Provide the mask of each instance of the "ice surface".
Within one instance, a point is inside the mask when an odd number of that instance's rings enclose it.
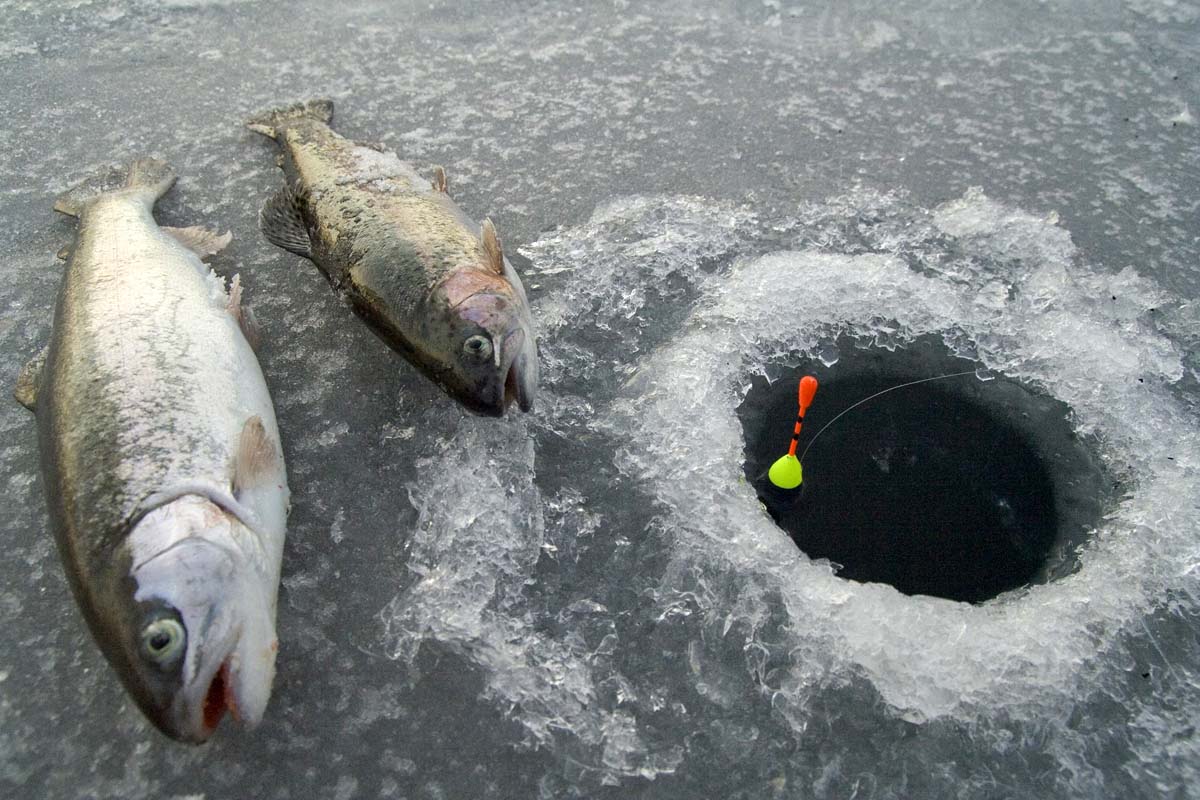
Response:
[[[40,3],[0,0],[1,198],[6,279],[0,287],[0,373],[8,384],[45,339],[71,222],[52,218],[51,198],[98,164],[147,154],[167,158],[182,177],[158,212],[164,224],[231,227],[235,240],[212,264],[224,277],[238,272],[263,331],[262,363],[274,393],[294,495],[279,608],[279,677],[262,727],[248,734],[228,725],[205,749],[182,748],[157,736],[127,700],[78,619],[47,531],[31,419],[15,404],[0,409],[5,555],[0,592],[0,795],[23,797],[679,797],[1187,797],[1200,782],[1199,492],[1200,260],[1200,142],[1182,114],[1199,106],[1193,63],[1199,7],[1183,0],[1045,4],[857,3],[824,9],[793,2],[289,4],[208,0]],[[974,607],[846,582],[799,554],[761,509],[741,474],[743,436],[735,411],[751,379],[828,350],[845,333],[872,347],[896,348],[922,333],[1069,406],[1073,424],[1117,480],[1115,500],[1071,576]],[[424,175],[444,163],[455,199],[475,218],[492,215],[530,291],[540,327],[544,382],[534,414],[498,422],[466,417],[371,336],[310,266],[262,241],[256,211],[279,183],[270,143],[239,126],[250,113],[304,96],[334,95],[337,129],[364,141],[386,141]]]

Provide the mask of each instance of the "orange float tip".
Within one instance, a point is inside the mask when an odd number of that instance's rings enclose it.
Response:
[[[803,416],[812,402],[818,387],[818,382],[816,378],[812,376],[805,376],[801,378],[799,385],[799,403],[800,415]]]

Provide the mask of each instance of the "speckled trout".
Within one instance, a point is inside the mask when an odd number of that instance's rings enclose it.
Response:
[[[274,413],[262,373],[245,333],[238,278],[229,288],[200,261],[230,240],[200,228],[159,228],[151,208],[176,180],[166,164],[145,158],[124,169],[101,172],[59,198],[54,208],[81,220],[58,298],[49,345],[21,373],[15,395],[36,414],[49,515],[69,582],[93,636],[137,705],[162,732],[181,741],[200,742],[209,737],[227,710],[250,725],[262,718],[274,676],[276,603],[289,494]]]
[[[286,183],[266,204],[259,219],[265,235],[273,244],[313,261],[336,291],[348,299],[355,312],[387,343],[468,409],[482,415],[501,416],[513,401],[525,412],[532,408],[537,382],[537,360],[534,328],[522,282],[505,255],[491,220],[476,225],[450,198],[445,171],[438,166],[431,179],[422,178],[411,165],[377,147],[356,143],[337,134],[328,125],[334,110],[330,100],[314,100],[255,116],[247,126],[277,141]]]

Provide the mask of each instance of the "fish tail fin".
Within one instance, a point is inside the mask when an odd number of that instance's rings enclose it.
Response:
[[[327,124],[333,119],[334,103],[330,98],[315,98],[287,106],[266,111],[253,116],[245,122],[247,128],[276,140],[288,123],[303,120],[313,120]]]
[[[168,164],[157,159],[144,158],[135,160],[125,167],[106,166],[88,176],[83,181],[57,197],[53,207],[56,211],[72,216],[79,217],[91,202],[104,195],[121,194],[139,196],[151,205],[168,191],[176,179],[176,175]]]

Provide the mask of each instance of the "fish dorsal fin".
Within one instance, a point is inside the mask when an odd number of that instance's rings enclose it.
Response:
[[[253,349],[257,350],[260,340],[259,327],[252,310],[242,305],[243,290],[239,274],[235,274],[231,280],[228,292],[227,309],[237,322],[244,336]]]
[[[272,479],[279,457],[278,449],[267,432],[260,416],[254,415],[246,421],[241,432],[236,457],[232,484],[235,496],[239,496],[248,489],[257,487]]]
[[[179,228],[163,226],[162,230],[202,259],[206,258],[219,252],[229,244],[232,238],[231,231],[223,234],[198,226]]]
[[[48,350],[48,345],[42,348],[19,372],[14,392],[14,398],[22,405],[31,411],[35,410],[37,395]]]
[[[275,245],[302,257],[311,258],[311,241],[301,213],[301,200],[289,185],[285,184],[266,203],[260,213],[260,226],[266,238]]]
[[[488,218],[483,221],[481,238],[482,244],[488,265],[498,274],[504,275],[504,264],[502,247],[493,222]]]
[[[445,169],[441,166],[436,166],[434,170],[434,177],[432,181],[432,187],[435,191],[448,194],[448,182]]]

